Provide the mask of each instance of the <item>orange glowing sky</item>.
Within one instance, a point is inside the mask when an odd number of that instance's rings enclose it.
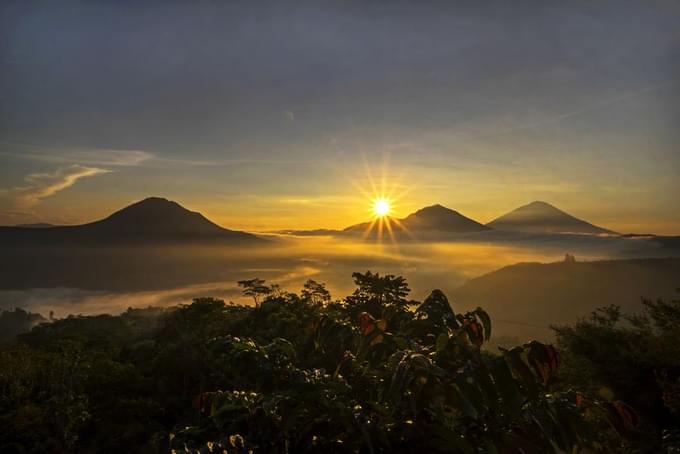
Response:
[[[169,197],[229,228],[252,230],[339,228],[371,219],[372,200],[382,189],[394,191],[392,215],[400,218],[423,206],[440,203],[483,223],[533,200],[543,200],[589,222],[622,232],[680,234],[680,127],[680,61],[679,6],[671,2],[570,2],[548,5],[541,2],[493,2],[465,5],[454,2],[344,2],[324,8],[306,3],[282,6],[242,2],[192,3],[168,1],[159,19],[157,6],[144,2],[74,5],[4,2],[0,7],[0,68],[0,225],[40,222],[71,224],[99,219],[126,205],[149,196]]]

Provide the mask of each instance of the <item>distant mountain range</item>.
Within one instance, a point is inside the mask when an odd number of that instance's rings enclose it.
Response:
[[[590,234],[617,234],[616,232],[596,226],[573,216],[545,202],[539,201],[538,200],[518,208],[488,223],[487,226],[496,230],[513,231],[519,231],[533,233],[567,233]]]
[[[466,234],[480,232],[522,232],[532,234],[576,234],[599,235],[620,235],[611,230],[596,226],[573,216],[545,202],[536,201],[520,207],[484,225],[456,211],[438,204],[423,208],[402,219],[388,218],[385,222],[389,223],[395,235],[410,235],[424,237],[451,234]],[[278,232],[282,233],[306,236],[318,235],[377,234],[378,230],[375,221],[352,225],[342,230],[319,229],[315,230],[291,230]]]
[[[13,242],[27,241],[33,245],[47,243],[51,244],[94,243],[104,245],[123,242],[148,243],[187,241],[216,241],[234,243],[250,243],[266,241],[257,236],[246,232],[225,229],[212,222],[199,213],[188,210],[175,202],[160,197],[150,197],[126,207],[99,221],[81,225],[69,226],[53,226],[38,224],[10,227],[0,227],[0,243],[8,241]]]
[[[465,216],[454,210],[450,209],[438,204],[436,204],[419,210],[402,219],[390,219],[393,229],[398,234],[401,229],[411,233],[428,232],[459,233],[480,232],[488,229],[488,227]],[[353,225],[343,230],[344,233],[362,233],[367,231],[371,228],[372,222]]]
[[[189,211],[175,202],[157,197],[151,197],[126,207],[102,220],[87,224],[74,226],[55,226],[43,223],[18,225],[13,227],[0,227],[0,242],[5,238],[37,241],[54,239],[61,241],[132,241],[189,240],[264,241],[259,237],[249,233],[222,228],[197,212]],[[614,231],[594,225],[573,216],[545,202],[536,201],[520,207],[484,225],[456,211],[438,204],[420,209],[402,219],[388,218],[384,221],[391,225],[394,234],[419,238],[483,232],[522,232],[532,234],[563,234],[620,235]],[[378,234],[377,221],[354,224],[342,230],[323,229],[278,231],[282,233],[306,236],[325,235]]]
[[[302,258],[279,254],[279,250],[263,259],[263,252],[252,253],[255,246],[276,244],[251,233],[223,228],[197,212],[190,211],[175,202],[152,196],[126,207],[99,221],[76,226],[50,226],[42,225],[0,227],[0,248],[4,260],[0,260],[0,289],[17,289],[67,287],[97,290],[134,290],[164,288],[206,282],[225,282],[243,278],[243,270],[284,270],[298,266]],[[427,241],[468,241],[531,248],[560,253],[585,251],[592,257],[641,257],[680,256],[680,237],[634,237],[607,235],[613,232],[575,218],[545,203],[534,202],[485,225],[441,205],[427,206],[401,219],[389,219],[399,238]],[[501,312],[505,310],[502,301],[512,302],[514,308],[524,307],[512,297],[524,295],[534,286],[534,272],[546,275],[552,267],[519,267],[521,279],[508,278],[508,286],[520,281],[519,287],[507,287],[507,293],[484,294],[487,279],[494,279],[493,289],[502,289],[506,271],[471,283],[459,291],[459,301],[469,304],[483,303]],[[599,284],[615,287],[620,281],[622,288],[639,278],[635,275],[636,263],[632,261],[625,274],[612,275],[600,273],[594,264],[559,264],[554,267],[567,270],[575,269],[598,276],[592,284],[592,295],[600,295]],[[362,223],[340,230],[319,230],[295,233],[302,235],[332,235],[340,237],[362,237],[371,223]],[[534,299],[548,302],[562,294],[574,296],[569,301],[578,301],[580,294],[573,289],[549,286]],[[364,268],[394,266],[387,258],[351,258],[352,267],[348,272]],[[521,321],[526,313],[512,310],[513,320]],[[338,267],[347,266],[347,258],[338,259]],[[631,288],[630,295],[647,295]],[[673,272],[677,282],[678,269],[673,261]],[[576,289],[581,277],[572,280]],[[670,279],[658,288],[666,288]],[[550,310],[546,304],[546,321]],[[555,275],[559,283],[563,275]],[[552,295],[547,289],[556,289]]]

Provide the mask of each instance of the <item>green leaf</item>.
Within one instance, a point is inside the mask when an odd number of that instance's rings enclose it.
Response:
[[[475,419],[486,413],[486,409],[483,396],[474,380],[471,376],[467,377],[460,377],[457,381],[458,389],[462,392],[466,399],[474,407],[476,415]]]
[[[399,349],[404,350],[408,348],[408,344],[405,338],[398,336],[396,336],[393,338],[395,343]]]
[[[437,352],[441,352],[444,351],[448,343],[449,338],[448,334],[444,333],[441,333],[437,338],[435,343]]]
[[[491,336],[491,320],[487,312],[480,307],[478,307],[475,312],[475,313],[484,327],[485,340],[489,340]]]
[[[467,416],[476,420],[478,416],[478,411],[472,403],[463,392],[457,384],[452,384],[446,388],[447,396],[453,407],[457,408],[463,412]]]
[[[522,351],[520,347],[515,347],[504,355],[509,362],[512,369],[519,378],[524,387],[528,397],[531,399],[535,399],[538,395],[538,388],[535,377],[530,368],[521,357]]]
[[[498,392],[505,405],[505,409],[513,419],[520,414],[523,399],[507,363],[504,358],[498,358],[494,360],[491,369]]]
[[[479,369],[475,375],[478,384],[488,406],[493,411],[497,411],[498,407],[498,402],[499,396],[496,388],[494,384],[489,370],[485,365]]]

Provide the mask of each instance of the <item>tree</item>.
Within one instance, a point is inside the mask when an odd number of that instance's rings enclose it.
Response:
[[[272,292],[261,278],[238,283],[256,300],[257,306],[239,306],[211,298],[197,298],[190,304],[164,309],[130,309],[119,315],[75,316],[39,325],[12,344],[0,345],[0,452],[216,452],[375,452],[504,452],[615,452],[625,446],[622,440],[636,431],[635,411],[621,401],[606,401],[594,386],[580,388],[560,381],[561,355],[553,346],[534,341],[492,354],[482,350],[491,333],[491,319],[482,309],[455,314],[444,293],[436,289],[421,303],[407,299],[409,287],[402,276],[355,273],[357,288],[352,295],[336,303],[318,304],[331,298],[321,283],[307,282],[303,297],[287,292]],[[653,324],[656,335],[669,335],[651,359],[661,366],[662,345],[675,349],[674,326],[650,320],[676,320],[673,306],[651,305],[648,320],[635,320],[638,331]],[[667,367],[665,378],[676,379],[675,369]],[[673,399],[670,384],[663,395]],[[609,331],[617,326],[602,324]]]
[[[330,292],[326,289],[325,284],[317,282],[309,278],[304,284],[301,293],[302,298],[310,301],[315,304],[323,304],[327,303],[331,301],[331,297]]]
[[[29,331],[34,326],[47,320],[39,314],[28,312],[20,308],[16,308],[12,311],[6,310],[7,311],[0,310],[0,342],[5,341],[9,341],[19,334]]]
[[[264,280],[257,278],[247,280],[242,280],[237,282],[239,286],[243,288],[243,295],[249,296],[253,298],[255,306],[258,307],[260,302],[260,299],[272,293],[271,287],[266,285]]]
[[[680,301],[657,301],[643,300],[643,311],[638,314],[623,314],[618,306],[610,306],[598,309],[587,318],[582,319],[571,325],[554,327],[558,346],[563,353],[564,363],[560,373],[560,378],[564,388],[573,387],[599,396],[609,401],[623,401],[630,405],[641,418],[640,427],[633,434],[638,447],[644,451],[657,452],[671,448],[680,450],[680,390],[680,345],[677,340],[680,336]]]
[[[400,276],[390,275],[380,276],[380,274],[368,271],[364,274],[356,272],[352,274],[353,279],[357,287],[351,296],[347,297],[346,301],[354,318],[362,312],[367,312],[372,316],[376,318],[384,318],[386,311],[402,311],[415,304],[405,298],[411,291],[405,279]]]

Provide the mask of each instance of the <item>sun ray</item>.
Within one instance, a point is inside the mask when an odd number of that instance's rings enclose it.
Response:
[[[371,220],[367,227],[362,236],[362,239],[367,240],[370,235],[373,230],[373,229],[378,221],[378,218],[374,218],[376,219]]]
[[[397,245],[399,237],[404,233],[409,239],[414,237],[397,218],[400,203],[410,191],[401,181],[405,180],[403,175],[393,175],[389,170],[386,159],[389,156],[384,156],[383,163],[376,172],[372,171],[366,156],[362,156],[363,166],[365,173],[362,179],[351,178],[350,181],[353,187],[368,201],[367,214],[370,220],[366,225],[362,236],[364,240],[372,238],[380,244],[385,240],[389,240],[392,244]]]
[[[392,244],[397,245],[397,243],[396,238],[393,231],[391,222],[389,218],[386,218],[386,229],[391,240]]]

